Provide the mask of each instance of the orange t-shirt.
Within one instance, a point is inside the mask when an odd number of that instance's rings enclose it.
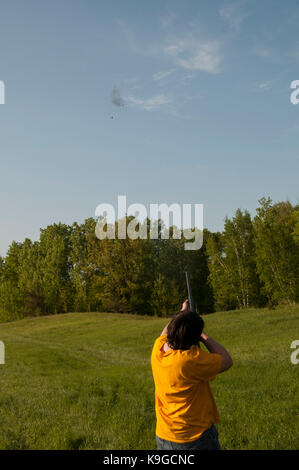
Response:
[[[219,417],[214,398],[209,383],[220,372],[222,360],[220,354],[210,353],[203,350],[198,346],[193,346],[188,350],[170,350],[165,352],[161,350],[168,337],[164,335],[156,339],[151,356],[152,371],[155,384],[155,403],[157,423],[156,428],[156,435],[162,439],[180,443],[190,442],[199,438],[203,432],[213,424],[219,422]]]

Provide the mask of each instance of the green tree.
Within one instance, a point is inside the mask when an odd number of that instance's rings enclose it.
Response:
[[[207,249],[210,260],[210,280],[213,290],[217,309],[247,308],[251,306],[257,306],[263,301],[260,292],[261,286],[256,271],[253,226],[250,215],[246,209],[243,213],[239,208],[232,219],[225,218],[225,225],[223,234],[216,234],[209,239]]]
[[[21,317],[20,310],[23,306],[23,296],[18,287],[19,271],[19,261],[21,244],[14,241],[10,246],[6,255],[5,262],[2,261],[2,270],[0,290],[0,298],[1,318],[7,320],[15,320]]]
[[[184,251],[183,255],[184,259],[183,264],[189,273],[193,296],[198,310],[200,314],[210,313],[214,311],[214,303],[213,290],[209,281],[209,257],[207,251],[207,244],[211,234],[208,230],[204,229],[203,234],[203,246],[198,250]],[[182,291],[186,290],[186,281],[184,276],[183,286],[181,288]]]
[[[39,264],[40,284],[45,306],[45,312],[49,314],[53,313],[68,312],[72,305],[70,278],[70,261],[69,257],[71,248],[70,237],[71,228],[64,223],[50,225],[45,229],[41,229],[39,249]]]
[[[23,304],[21,310],[22,316],[33,315],[41,315],[44,311],[44,303],[40,283],[39,260],[39,242],[33,242],[28,238],[20,245],[19,258],[18,281],[18,288],[23,298]]]
[[[283,302],[291,304],[297,301],[299,296],[299,275],[298,271],[299,261],[298,230],[298,207],[293,207],[290,202],[280,202],[273,205],[270,198],[267,199],[263,198],[259,201],[260,206],[257,210],[257,214],[254,220],[255,240],[256,260],[258,273],[264,285],[264,290],[270,302],[276,303]]]
[[[139,239],[133,240],[128,237],[124,239],[118,239],[118,222],[116,222],[116,238],[99,240],[98,263],[98,268],[102,274],[99,277],[99,295],[104,309],[111,311],[145,313],[150,313],[150,307],[149,302],[153,281],[153,274],[154,270],[153,266],[152,245],[149,239]],[[126,227],[134,218],[131,216],[126,218]]]
[[[152,310],[155,315],[164,317],[170,314],[174,314],[175,312],[179,310],[178,304],[182,294],[178,291],[178,287],[176,286],[175,281],[165,277],[161,274],[158,274],[153,284],[151,303]]]
[[[69,260],[70,264],[70,279],[72,294],[73,309],[76,311],[91,311],[91,304],[89,300],[89,294],[91,282],[91,272],[89,264],[88,249],[88,236],[90,228],[94,231],[95,223],[94,221],[92,228],[88,220],[79,226],[76,222],[71,226],[70,241],[71,247]]]

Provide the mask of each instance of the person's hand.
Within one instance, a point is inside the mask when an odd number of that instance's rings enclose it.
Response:
[[[200,338],[200,341],[204,341],[203,342],[207,340],[208,339],[208,335],[206,335],[203,331]]]
[[[190,300],[186,299],[183,304],[182,307],[181,311],[184,311],[189,310],[189,301]]]

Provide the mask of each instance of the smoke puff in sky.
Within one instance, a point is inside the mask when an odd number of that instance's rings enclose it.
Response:
[[[120,92],[115,86],[111,92],[111,100],[113,104],[119,107],[124,106],[124,101],[121,97]]]

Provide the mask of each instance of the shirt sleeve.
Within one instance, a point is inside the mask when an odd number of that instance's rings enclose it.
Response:
[[[163,335],[156,338],[155,342],[154,340],[153,351],[158,351],[162,346],[162,344],[164,344],[166,340],[167,336],[168,335]]]
[[[208,381],[214,380],[220,371],[222,363],[222,359],[220,355],[215,353],[209,353],[203,350],[199,350],[196,355],[186,362],[184,369],[185,376],[192,381],[198,382],[199,380]]]

